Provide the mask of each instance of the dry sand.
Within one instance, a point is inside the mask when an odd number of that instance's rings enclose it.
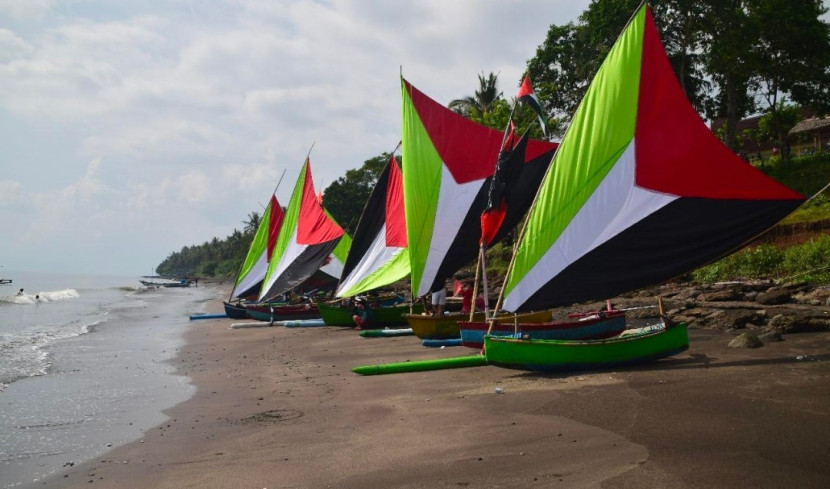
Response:
[[[45,482],[43,487],[174,488],[462,488],[466,487],[749,488],[830,488],[830,333],[787,335],[784,341],[749,350],[726,348],[732,334],[691,330],[690,350],[676,357],[636,368],[567,375],[547,375],[489,367],[365,377],[350,372],[357,365],[464,355],[473,351],[461,347],[441,349],[423,348],[416,337],[364,339],[348,328],[283,328],[229,329],[232,319],[194,321],[176,363],[179,372],[190,377],[198,390],[193,398],[167,411],[170,420],[148,432],[142,440],[113,450],[93,462],[75,467]],[[206,312],[223,312],[219,299]]]

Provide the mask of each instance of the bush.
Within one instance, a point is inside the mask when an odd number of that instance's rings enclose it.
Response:
[[[830,282],[830,236],[824,235],[817,239],[809,241],[800,246],[789,248],[784,253],[783,266],[789,275],[794,275],[798,274],[798,279],[814,283],[825,283]]]
[[[787,279],[797,277],[799,281],[805,281],[813,283],[825,283],[830,281],[830,236],[822,236],[821,238],[783,250],[775,246],[767,244],[740,251],[714,263],[700,268],[692,272],[692,279],[705,282],[751,279]]]

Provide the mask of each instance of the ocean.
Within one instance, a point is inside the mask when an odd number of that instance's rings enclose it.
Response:
[[[11,285],[0,285],[0,489],[37,487],[37,481],[60,472],[63,468],[99,457],[112,448],[141,438],[142,432],[167,420],[162,411],[189,398],[195,392],[187,377],[175,375],[171,360],[183,344],[182,335],[190,324],[189,315],[203,312],[207,302],[216,298],[216,288],[207,287],[145,289],[136,277],[43,274],[4,271],[4,278],[14,279]]]

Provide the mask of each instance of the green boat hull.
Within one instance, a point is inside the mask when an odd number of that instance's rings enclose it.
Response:
[[[411,328],[402,328],[400,329],[379,329],[365,330],[360,332],[358,336],[369,338],[386,337],[409,336],[414,335],[414,334]]]
[[[363,375],[376,375],[437,370],[444,369],[473,367],[486,365],[486,359],[481,355],[469,355],[467,356],[427,360],[384,364],[355,367],[351,371]]]
[[[603,369],[607,368],[648,362],[675,355],[688,349],[688,335],[686,323],[682,323],[674,326],[636,334],[627,334],[604,340],[587,340],[583,341],[519,339],[493,336],[485,336],[484,341],[485,356],[488,364],[511,368],[540,371],[563,371]]]
[[[406,325],[408,321],[402,316],[410,313],[410,304],[402,304],[400,305],[371,308],[369,320],[364,324],[363,329],[373,329],[391,326]],[[331,326],[355,326],[352,316],[355,314],[355,308],[350,306],[337,306],[329,304],[318,304],[319,313],[326,325]],[[423,313],[424,309],[423,304],[414,304],[413,311],[417,314]]]

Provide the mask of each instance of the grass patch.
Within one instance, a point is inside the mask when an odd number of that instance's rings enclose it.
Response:
[[[830,282],[830,236],[825,235],[818,238],[799,245],[783,249],[773,245],[765,244],[742,250],[716,262],[693,271],[691,275],[694,280],[705,282],[711,282],[752,279],[772,279],[782,281],[797,281],[821,284]]]
[[[830,181],[830,152],[815,155],[793,158],[789,164],[782,164],[779,158],[772,158],[757,166],[758,169],[777,181],[809,197],[816,193]]]
[[[830,219],[830,198],[826,195],[829,191],[817,196],[813,199],[803,205],[780,222],[786,224],[790,224],[819,221],[823,220]]]

